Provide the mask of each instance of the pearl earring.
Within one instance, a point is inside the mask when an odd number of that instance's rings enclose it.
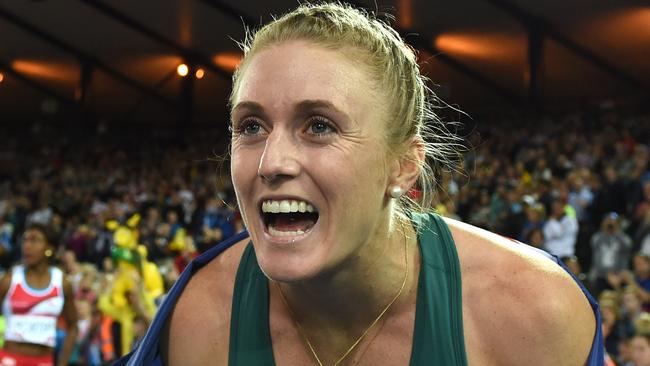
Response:
[[[403,193],[403,191],[401,187],[397,185],[390,188],[390,192],[389,193],[392,198],[396,199],[400,197]]]

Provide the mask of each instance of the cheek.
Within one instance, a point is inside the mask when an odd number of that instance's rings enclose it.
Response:
[[[231,153],[231,174],[233,185],[236,191],[244,192],[251,188],[252,179],[257,176],[257,171],[259,164],[258,154],[253,149],[233,147]]]
[[[310,166],[313,174],[319,176],[318,180],[322,182],[326,182],[325,186],[329,187],[335,196],[342,194],[348,195],[349,194],[363,200],[362,196],[366,196],[384,185],[386,179],[385,168],[382,161],[378,158],[378,154],[368,154],[368,151],[376,151],[368,147],[365,151],[343,151],[335,150],[327,152],[316,152],[308,156],[304,166]]]
[[[369,212],[379,213],[384,200],[387,177],[383,161],[379,158],[379,154],[368,154],[368,151],[377,151],[370,149],[363,151],[356,151],[351,154],[343,154],[336,157],[323,155],[317,158],[320,163],[314,164],[315,174],[319,174],[320,182],[327,182],[320,186],[327,191],[326,196],[338,209],[342,209],[347,213],[338,217],[343,218],[357,216],[366,217],[358,221],[374,221],[375,217]]]
[[[246,225],[246,207],[252,203],[245,200],[248,197],[252,197],[251,193],[253,188],[254,181],[257,176],[257,172],[259,164],[259,160],[256,156],[255,152],[248,149],[233,147],[231,151],[231,177],[233,186],[236,196],[239,209],[242,213],[242,217]]]

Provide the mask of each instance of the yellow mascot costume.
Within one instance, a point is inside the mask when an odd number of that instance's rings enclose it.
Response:
[[[107,222],[107,227],[113,231],[114,246],[111,251],[112,258],[116,264],[116,272],[114,281],[108,291],[100,296],[98,306],[103,313],[119,323],[121,327],[120,335],[121,341],[121,354],[125,355],[133,348],[134,332],[133,327],[136,317],[140,316],[150,319],[154,314],[156,310],[155,300],[164,293],[163,279],[157,267],[154,263],[147,261],[147,248],[138,244],[138,232],[137,227],[140,220],[140,215],[136,214],[127,220],[126,225],[120,225],[114,221]],[[133,302],[134,296],[137,296],[137,301]]]

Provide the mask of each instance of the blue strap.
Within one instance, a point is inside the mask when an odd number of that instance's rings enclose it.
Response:
[[[249,233],[245,231],[233,236],[207,251],[200,256],[196,258],[188,265],[165,297],[142,341],[136,349],[127,355],[118,360],[114,365],[121,366],[133,366],[137,365],[156,366],[162,366],[159,351],[159,343],[161,332],[177,301],[192,276],[201,268],[221,253],[236,243],[248,237]]]
[[[565,265],[557,256],[554,256],[557,263],[570,274],[579,286],[587,298],[594,312],[596,319],[596,333],[592,345],[588,361],[586,366],[603,366],[605,361],[604,343],[601,325],[602,321],[598,303],[587,290],[584,286]]]

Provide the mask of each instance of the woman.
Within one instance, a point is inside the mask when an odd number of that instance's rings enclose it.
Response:
[[[72,287],[60,269],[51,265],[50,261],[55,253],[58,242],[52,230],[44,225],[35,223],[28,226],[22,238],[22,264],[16,266],[0,280],[0,293],[6,325],[3,349],[0,350],[0,365],[43,366],[54,365],[55,345],[57,320],[62,313],[66,322],[66,335],[64,343],[58,356],[57,365],[67,365],[77,334],[77,314],[74,302]]]
[[[403,194],[416,184],[426,192],[431,177],[424,160],[430,158],[439,163],[457,140],[444,133],[444,126],[435,126],[437,143],[426,143],[423,134],[431,112],[414,54],[391,28],[358,11],[341,5],[305,5],[261,29],[248,44],[245,57],[236,73],[231,97],[232,121],[231,174],[239,206],[250,237],[243,233],[205,253],[189,266],[175,286],[129,364],[204,365],[554,365],[601,365],[604,358],[593,309],[580,287],[560,266],[539,252],[463,223],[430,214],[416,213]]]

